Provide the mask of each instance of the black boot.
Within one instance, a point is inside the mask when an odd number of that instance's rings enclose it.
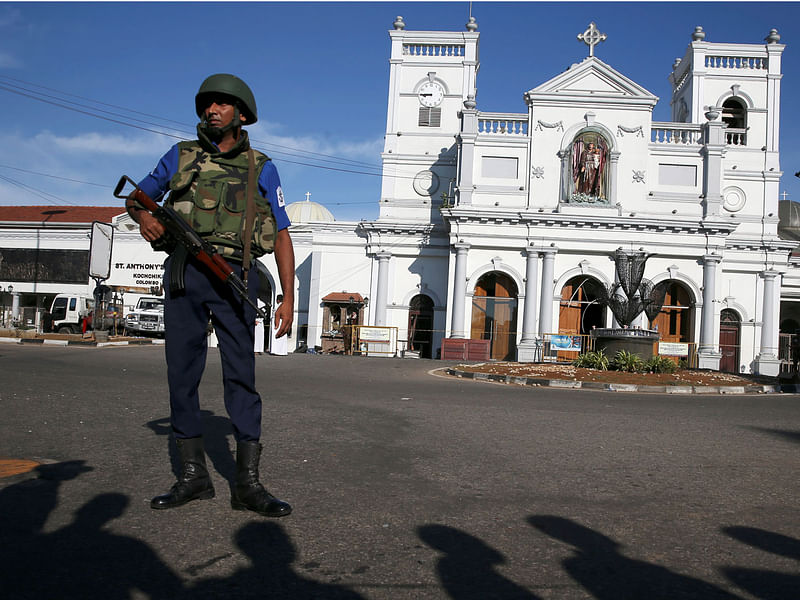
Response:
[[[182,472],[178,480],[167,494],[157,496],[151,500],[151,509],[167,509],[177,507],[197,499],[209,499],[215,497],[215,492],[207,470],[202,436],[197,438],[177,439],[176,441],[182,464]]]
[[[291,505],[276,498],[265,489],[259,481],[259,460],[262,447],[259,442],[237,442],[237,471],[235,484],[232,492],[231,505],[234,510],[250,510],[267,517],[281,517],[289,515],[292,511]]]

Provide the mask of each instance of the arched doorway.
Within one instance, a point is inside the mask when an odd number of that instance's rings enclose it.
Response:
[[[734,310],[728,309],[723,309],[720,315],[720,332],[719,341],[720,351],[722,355],[720,362],[720,371],[730,373],[739,373],[739,357],[741,320],[738,314]]]
[[[694,301],[690,292],[680,281],[668,280],[657,285],[666,288],[664,303],[660,312],[650,326],[659,331],[661,342],[678,342],[689,343],[693,342],[693,331],[692,322]]]
[[[472,305],[471,334],[471,339],[490,339],[490,358],[496,360],[513,360],[516,351],[517,287],[513,280],[507,275],[494,271],[482,276],[475,287]]]
[[[569,279],[562,289],[559,307],[558,334],[588,335],[594,327],[600,328],[605,326],[605,315],[604,306],[601,301],[603,297],[603,286],[597,279],[587,276],[579,276]]]
[[[747,119],[747,112],[746,107],[741,99],[732,97],[723,102],[721,119],[727,126],[726,133],[726,143],[732,145],[746,145]]]
[[[408,329],[408,349],[419,353],[420,358],[432,358],[432,336],[433,332],[434,304],[432,299],[426,295],[418,294],[411,299],[409,306]]]

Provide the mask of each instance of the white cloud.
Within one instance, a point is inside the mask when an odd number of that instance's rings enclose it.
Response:
[[[10,54],[4,52],[0,52],[0,68],[5,68],[14,69],[19,68],[23,65],[18,59]]]
[[[86,133],[73,136],[64,136],[45,131],[34,136],[33,142],[37,145],[58,151],[77,153],[128,156],[160,156],[175,140],[155,135],[146,135],[133,137],[116,134],[92,133]]]
[[[0,12],[0,28],[9,27],[18,24],[21,20],[22,15],[19,9],[10,7],[6,5]]]
[[[358,161],[380,165],[380,154],[383,149],[383,136],[370,140],[343,140],[333,143],[323,138],[311,136],[288,136],[279,134],[285,127],[279,124],[260,121],[248,129],[254,146],[262,148],[269,154],[271,149],[274,153],[287,153],[304,155],[308,159],[329,159],[333,157]],[[309,152],[328,155],[327,157],[316,157]],[[294,156],[293,160],[298,160],[304,157]]]

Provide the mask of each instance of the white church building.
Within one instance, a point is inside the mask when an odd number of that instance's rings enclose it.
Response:
[[[698,26],[682,58],[664,69],[672,84],[671,122],[652,121],[657,97],[594,55],[595,46],[606,37],[592,24],[581,36],[589,56],[529,90],[520,90],[520,112],[495,112],[477,103],[480,35],[472,18],[464,31],[409,31],[399,16],[390,32],[389,79],[382,183],[377,220],[338,222],[323,206],[309,200],[288,205],[296,256],[296,319],[290,343],[340,352],[346,343],[345,324],[394,330],[398,346],[432,359],[457,347],[468,353],[473,345],[492,359],[530,361],[552,354],[557,338],[587,343],[593,330],[617,325],[611,310],[599,300],[616,282],[615,254],[620,250],[646,257],[643,277],[664,294],[660,313],[637,318],[635,328],[658,330],[663,343],[696,367],[771,375],[779,373],[781,333],[793,334],[800,329],[800,260],[791,256],[798,242],[779,235],[779,138],[781,59],[784,48],[775,29],[760,44],[709,43]],[[111,286],[157,283],[163,255],[145,259],[148,249],[127,214],[117,216]],[[278,291],[274,259],[263,259],[273,277],[265,300],[272,304]]]
[[[800,278],[790,254],[797,244],[778,236],[780,82],[783,46],[775,30],[760,44],[708,43],[698,27],[682,58],[672,65],[672,122],[653,122],[652,113],[658,98],[597,57],[593,49],[604,37],[593,24],[580,36],[587,45],[588,57],[523,94],[520,113],[494,112],[477,104],[480,35],[473,19],[462,32],[409,31],[399,16],[392,29],[382,190],[378,220],[347,223],[321,217],[299,219],[292,231],[298,257],[299,315],[309,345],[322,345],[343,323],[348,298],[369,299],[359,315],[360,324],[398,328],[400,338],[425,356],[436,357],[447,339],[486,339],[491,359],[534,360],[543,340],[553,335],[587,336],[593,328],[614,326],[614,315],[597,300],[615,281],[614,253],[620,248],[647,256],[644,277],[665,290],[664,307],[651,323],[639,321],[640,327],[658,329],[663,342],[690,345],[697,367],[749,373],[777,374],[780,320],[799,321]]]

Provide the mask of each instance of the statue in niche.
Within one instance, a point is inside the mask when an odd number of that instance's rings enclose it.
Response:
[[[602,136],[595,134],[584,134],[575,140],[572,151],[572,168],[573,192],[570,197],[570,202],[607,202],[606,185],[606,170],[607,146]]]

